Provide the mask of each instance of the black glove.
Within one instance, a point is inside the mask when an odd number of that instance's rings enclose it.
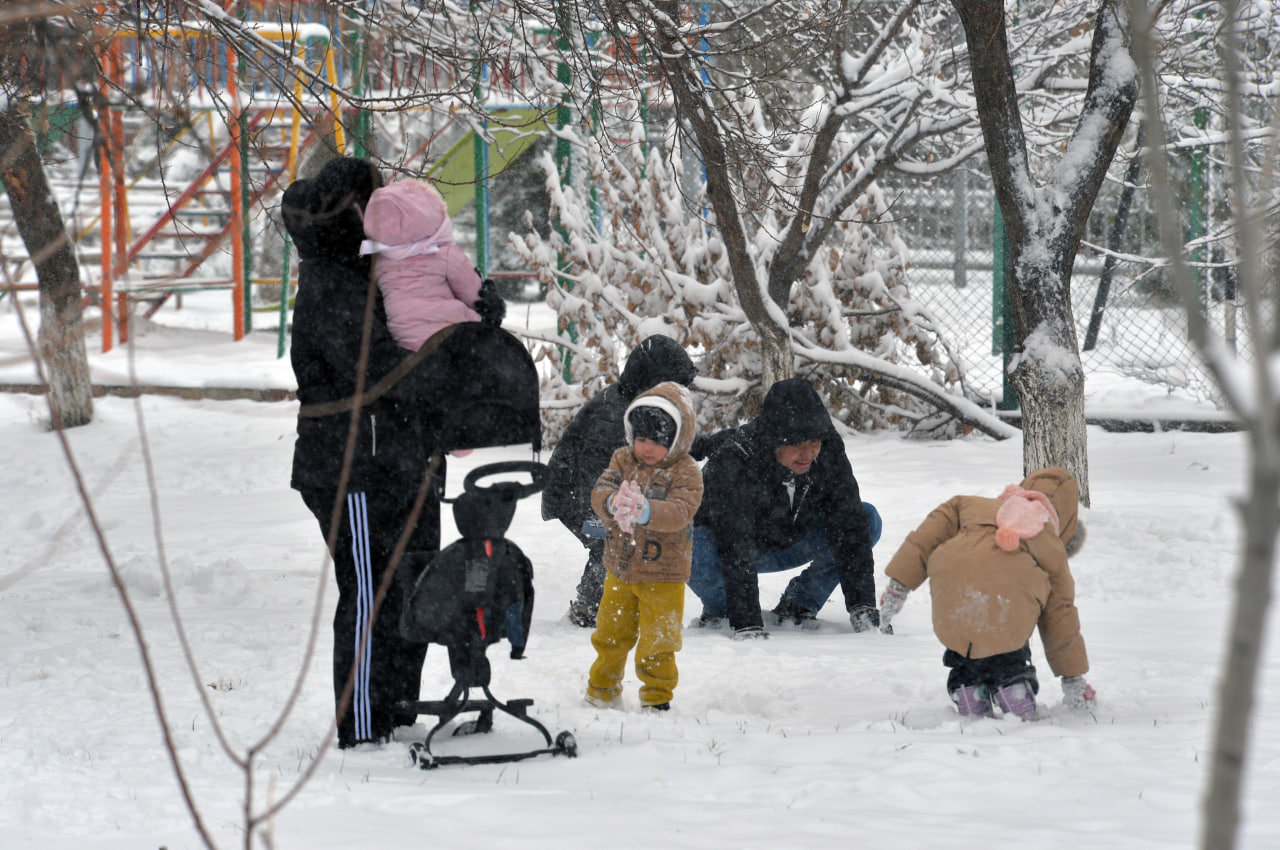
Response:
[[[873,605],[858,605],[849,611],[850,622],[855,633],[862,633],[878,629],[880,624],[880,614]]]
[[[498,292],[495,281],[485,278],[479,290],[479,295],[474,308],[479,315],[483,324],[497,327],[501,325],[505,317],[506,311],[506,304]]]

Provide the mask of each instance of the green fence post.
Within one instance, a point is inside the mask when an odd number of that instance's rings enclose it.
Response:
[[[1007,290],[1008,248],[1002,213],[996,201],[993,210],[993,249],[992,253],[993,297],[992,311],[993,323],[992,353],[1001,355],[1002,397],[997,406],[998,410],[1011,411],[1019,409],[1017,397],[1008,377],[1008,368],[1013,342],[1013,324]]]
[[[358,19],[353,11],[351,16],[354,33],[350,37],[352,50],[353,80],[353,94],[357,100],[362,99],[367,88],[368,67],[365,40],[357,24]],[[362,107],[357,107],[351,135],[352,147],[352,155],[356,157],[369,157],[371,150],[371,119],[369,111]],[[368,2],[359,4],[360,11],[368,10]]]
[[[1205,168],[1206,164],[1206,149],[1202,144],[1191,149],[1189,156],[1190,168],[1188,179],[1188,242],[1203,238],[1206,232],[1205,198],[1206,194]],[[1207,288],[1205,284],[1205,271],[1201,266],[1204,260],[1204,249],[1198,246],[1192,250],[1191,257],[1202,314],[1207,314]],[[1193,110],[1193,123],[1200,131],[1207,127],[1207,113],[1203,107],[1198,107]]]
[[[244,285],[242,295],[244,331],[248,335],[252,330],[252,294],[253,244],[250,220],[250,148],[248,136],[248,105],[252,100],[252,86],[250,83],[248,95],[244,98],[245,108],[237,108],[236,119],[238,126],[240,179],[241,236],[243,248],[242,255],[242,270]],[[247,75],[248,65],[246,52],[237,50],[237,81],[244,81]],[[243,23],[247,18],[247,10],[242,7],[238,16]]]
[[[248,133],[247,109],[240,110],[236,119],[239,125],[240,164],[241,174],[240,184],[242,219],[241,224],[243,249],[242,256],[242,264],[244,285],[243,296],[244,330],[246,334],[252,331],[252,298],[253,248],[252,229],[250,219],[250,167],[249,163],[250,147]],[[239,72],[241,79],[247,70],[247,63],[241,55]]]
[[[277,354],[278,359],[284,357],[286,342],[286,332],[288,317],[288,295],[290,280],[291,239],[286,233],[283,244],[283,267],[281,285]]]
[[[572,185],[572,153],[571,146],[562,133],[558,133],[556,138],[555,161],[559,179],[563,182]],[[566,98],[557,109],[556,128],[561,131],[571,123],[571,111]],[[570,67],[562,61],[557,66],[557,78],[567,93],[571,80]],[[567,384],[571,381],[572,351],[565,351],[563,359],[562,378]],[[567,28],[562,25],[557,43],[558,49],[567,53],[571,46]],[[571,341],[577,343],[578,336],[575,322],[569,322],[564,330]],[[556,227],[567,245],[568,235],[561,221],[557,220]],[[563,273],[567,271],[568,264],[562,255],[558,261],[558,271]],[[570,290],[573,284],[565,282],[565,287]],[[566,280],[561,274],[561,280]]]
[[[486,118],[481,120],[480,129],[473,134],[474,154],[476,236],[476,264],[482,278],[488,276],[489,264],[489,143],[486,137],[488,133],[488,122]]]

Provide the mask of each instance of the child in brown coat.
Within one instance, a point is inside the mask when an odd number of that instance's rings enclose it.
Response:
[[[641,681],[640,700],[644,709],[667,710],[679,677],[674,654],[681,648],[684,595],[691,568],[693,518],[702,499],[702,474],[689,454],[697,421],[688,389],[674,382],[663,382],[633,400],[624,417],[627,445],[614,451],[609,466],[598,480],[590,498],[594,510],[604,521],[606,532],[604,560],[607,575],[591,641],[598,655],[590,670],[586,701],[601,708],[618,705],[627,655],[635,646],[635,670]]]
[[[891,581],[881,598],[881,630],[891,633],[890,621],[900,611],[909,592],[931,579],[933,629],[946,648],[942,663],[951,669],[946,688],[961,715],[992,716],[994,706],[1029,721],[1038,718],[1035,696],[1039,689],[1028,640],[1038,626],[1050,667],[1062,680],[1065,704],[1074,707],[1092,706],[1096,694],[1083,678],[1089,666],[1074,597],[1074,582],[1067,561],[1083,545],[1083,525],[1078,522],[1079,483],[1063,468],[1051,466],[1031,474],[1019,485],[1011,485],[999,498],[956,496],[936,508],[916,530],[910,533],[884,571]]]

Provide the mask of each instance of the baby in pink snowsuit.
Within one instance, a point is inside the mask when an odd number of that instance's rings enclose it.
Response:
[[[431,335],[451,324],[481,321],[475,309],[482,282],[467,255],[453,240],[452,226],[443,197],[426,182],[403,181],[374,190],[363,215],[365,238],[359,253],[375,255],[372,272],[384,299],[389,330],[399,345],[415,352]]]

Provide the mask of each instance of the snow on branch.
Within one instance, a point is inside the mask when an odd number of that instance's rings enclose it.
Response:
[[[561,328],[573,327],[579,349],[570,359],[550,345],[544,355],[557,365],[557,375],[543,383],[544,399],[583,399],[619,371],[628,351],[650,332],[666,333],[689,348],[701,370],[695,389],[717,400],[703,409],[704,427],[735,425],[761,396],[761,361],[758,338],[738,303],[727,257],[701,186],[688,179],[672,133],[652,149],[606,147],[582,133],[577,136],[578,153],[590,163],[597,198],[608,199],[598,220],[589,213],[590,198],[563,184],[552,157],[542,158],[558,228],[547,240],[530,231],[515,246],[549,289],[548,302],[558,311]],[[903,247],[890,224],[874,221],[888,205],[874,186],[853,202],[867,215],[837,223],[839,238],[805,263],[786,316],[800,360],[822,366],[824,395],[838,420],[852,427],[914,428],[944,411],[952,434],[968,428],[1003,437],[1008,431],[963,396],[963,370],[907,293]],[[758,238],[750,244],[762,280],[778,242]],[[559,421],[573,411],[547,411],[548,430],[554,435]],[[767,215],[760,223],[764,231],[776,225]]]

